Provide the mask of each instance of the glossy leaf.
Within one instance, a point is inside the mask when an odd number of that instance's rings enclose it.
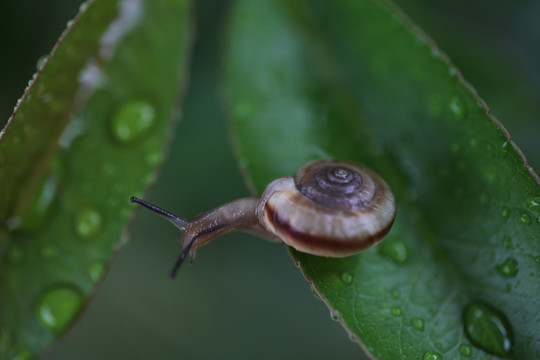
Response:
[[[396,222],[388,237],[376,247],[356,256],[340,259],[316,257],[290,250],[305,275],[354,339],[359,340],[371,355],[380,359],[454,359],[461,358],[490,359],[499,356],[519,359],[540,357],[540,319],[538,315],[540,235],[540,188],[538,179],[504,129],[443,53],[396,8],[384,1],[297,2],[244,0],[237,3],[232,13],[225,67],[225,83],[237,155],[252,187],[259,194],[273,178],[292,174],[308,160],[324,157],[340,158],[368,165],[385,178],[395,193],[398,208]]]
[[[25,359],[37,354],[68,329],[74,318],[80,315],[112,256],[126,240],[125,226],[134,212],[128,201],[131,195],[140,194],[154,180],[156,168],[161,164],[165,144],[170,137],[171,121],[177,114],[178,96],[185,79],[185,69],[190,39],[190,5],[188,0],[94,0],[83,5],[33,79],[1,135],[0,150],[0,216],[2,220],[0,238],[0,359]]]

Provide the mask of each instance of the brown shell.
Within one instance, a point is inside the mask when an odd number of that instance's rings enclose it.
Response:
[[[256,212],[260,223],[269,231],[277,236],[285,243],[302,252],[329,257],[342,257],[352,255],[372,246],[386,235],[393,224],[396,212],[394,196],[385,181],[372,171],[360,165],[336,160],[317,160],[307,164],[299,170],[294,177],[286,177],[278,179],[269,184],[262,196]]]

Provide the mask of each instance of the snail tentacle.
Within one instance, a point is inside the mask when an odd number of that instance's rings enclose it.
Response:
[[[167,220],[177,227],[182,232],[186,230],[186,227],[189,222],[188,220],[177,216],[165,210],[145,201],[134,196],[133,195],[130,199],[131,202],[139,204],[156,213],[160,215]]]
[[[197,248],[228,232],[239,231],[252,233],[273,241],[277,240],[272,234],[268,234],[260,225],[257,217],[255,213],[255,209],[259,201],[259,198],[242,198],[222,205],[216,208],[199,215],[190,221],[175,215],[159,207],[138,198],[132,196],[131,201],[137,203],[158,214],[176,226],[182,233],[181,239],[183,244],[182,250],[170,274],[174,278],[177,272],[189,254],[192,262]]]

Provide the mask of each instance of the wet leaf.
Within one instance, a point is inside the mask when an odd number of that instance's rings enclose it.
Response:
[[[388,237],[379,245],[359,255],[341,259],[317,257],[290,250],[306,276],[350,334],[364,345],[367,351],[379,359],[451,359],[468,357],[490,359],[499,356],[517,359],[540,357],[540,319],[537,315],[540,271],[537,260],[540,253],[539,181],[505,130],[442,52],[398,10],[384,1],[296,2],[277,1],[255,2],[244,0],[237,3],[232,13],[225,63],[225,83],[232,129],[239,161],[254,191],[260,193],[273,178],[292,174],[307,161],[317,158],[339,158],[365,164],[383,176],[394,191],[398,207],[396,222]]]
[[[172,119],[176,117],[178,97],[186,77],[186,64],[190,40],[190,5],[188,0],[94,0],[83,5],[31,82],[1,136],[0,149],[0,332],[0,359],[26,359],[40,352],[68,329],[74,318],[80,314],[113,255],[126,240],[125,227],[135,208],[129,206],[129,196],[141,193],[154,180],[156,169],[162,162],[164,147],[170,137]]]

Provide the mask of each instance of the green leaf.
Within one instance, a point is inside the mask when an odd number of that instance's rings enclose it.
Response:
[[[140,195],[145,188],[154,181],[156,169],[162,162],[164,146],[169,140],[173,117],[178,114],[177,104],[182,85],[186,79],[185,70],[191,35],[189,0],[95,0],[86,3],[64,33],[29,85],[8,124],[1,134],[0,153],[0,359],[28,358],[40,352],[67,330],[75,317],[79,316],[100,281],[111,258],[127,239],[125,226],[135,210],[128,202],[131,195]]]
[[[384,177],[394,192],[398,206],[396,222],[388,237],[377,246],[356,256],[340,259],[317,257],[290,250],[305,275],[353,338],[359,340],[372,355],[380,359],[452,359],[461,358],[490,359],[498,356],[519,359],[540,357],[540,318],[537,313],[540,288],[540,189],[538,179],[504,129],[443,53],[396,8],[384,1],[295,2],[277,1],[256,2],[245,0],[237,3],[232,12],[226,59],[225,80],[237,155],[250,184],[259,194],[273,178],[292,174],[309,159],[332,157],[366,164]]]

